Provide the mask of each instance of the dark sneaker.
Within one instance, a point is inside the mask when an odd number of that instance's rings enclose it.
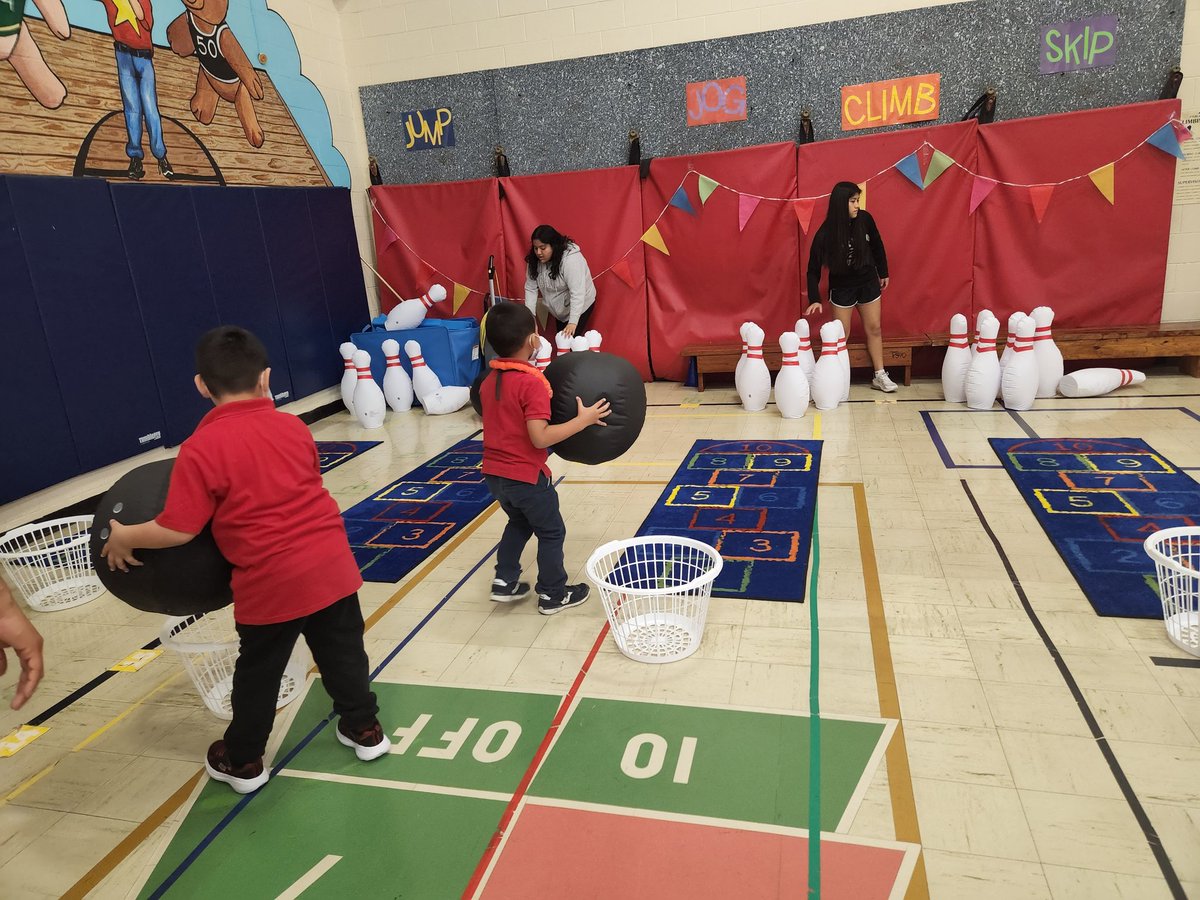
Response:
[[[128,178],[135,180],[140,180],[144,175],[144,168],[142,158],[131,158],[129,163],[128,172]]]
[[[369,761],[379,758],[389,751],[391,744],[377,719],[363,729],[349,729],[340,718],[336,730],[337,740],[343,745],[354,749],[359,761]]]
[[[157,159],[158,170],[163,177],[168,180],[173,180],[175,177],[175,173],[169,161],[166,156]]]
[[[207,753],[205,768],[210,778],[229,784],[238,794],[246,794],[257,790],[266,784],[270,773],[265,769],[261,757],[254,762],[236,766],[230,761],[224,740],[218,740],[211,745]]]
[[[557,599],[553,599],[548,595],[539,593],[538,602],[538,612],[544,615],[552,615],[569,608],[580,605],[586,601],[590,593],[589,585],[581,584],[567,586],[563,595]]]
[[[507,603],[522,599],[528,595],[531,589],[529,583],[518,581],[509,583],[497,578],[492,581],[491,600],[502,603]]]

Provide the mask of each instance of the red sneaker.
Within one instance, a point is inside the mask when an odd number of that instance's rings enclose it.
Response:
[[[207,753],[205,768],[210,778],[229,784],[238,794],[246,794],[257,790],[266,784],[270,774],[265,770],[261,756],[256,761],[235,767],[230,760],[225,742],[219,739],[211,745]]]

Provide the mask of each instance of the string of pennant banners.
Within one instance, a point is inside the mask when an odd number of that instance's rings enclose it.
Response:
[[[1185,159],[1181,144],[1194,138],[1191,131],[1180,119],[1173,117],[1144,139],[1117,158],[1096,169],[1054,182],[1022,183],[999,180],[972,171],[927,141],[907,155],[857,183],[861,193],[860,205],[866,209],[868,183],[895,170],[923,192],[950,168],[957,168],[973,179],[968,214],[972,215],[997,186],[1027,191],[1038,223],[1042,222],[1055,188],[1087,178],[1110,205],[1115,205],[1115,165],[1147,145],[1178,159]],[[667,256],[671,253],[658,225],[673,208],[693,216],[699,215],[685,188],[688,177],[697,176],[697,191],[702,209],[718,188],[738,195],[738,231],[742,232],[761,202],[790,203],[802,230],[807,234],[817,202],[828,198],[830,193],[796,197],[771,197],[738,190],[690,169],[681,178],[677,187],[654,221],[630,247],[611,264],[593,275],[593,282],[610,272],[632,289],[637,286],[627,257],[642,243]],[[397,241],[437,276],[453,284],[453,313],[457,313],[470,294],[486,291],[470,288],[433,266],[391,227],[372,198],[372,210],[385,227],[385,241],[376,254],[380,255]],[[928,160],[922,173],[921,157],[927,153]]]

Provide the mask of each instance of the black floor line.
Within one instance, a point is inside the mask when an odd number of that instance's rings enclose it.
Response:
[[[40,726],[81,699],[111,678],[122,673],[110,669],[102,673],[87,683],[81,686],[30,720],[26,724],[34,726]],[[156,638],[139,649],[148,650],[157,648],[160,644],[160,639]]]
[[[1056,665],[1063,679],[1076,702],[1092,736],[1105,759],[1157,862],[1173,898],[1177,900],[1187,900],[1187,895],[1154,827],[1122,768],[1106,737],[1071,671],[1032,607],[1004,549],[993,531],[966,480],[960,480],[961,484],[985,532],[991,541],[1018,596],[1024,610]]]
[[[1152,657],[1149,658],[1155,665],[1167,667],[1195,668],[1200,669],[1200,658]]]
[[[1200,393],[1187,393],[1183,394],[1148,394],[1126,395],[1125,399],[1173,398],[1178,399],[1200,397]],[[893,396],[885,402],[908,403],[938,403],[945,402],[935,397],[907,398]],[[701,406],[741,406],[740,402],[728,401],[722,401],[710,403],[697,399]],[[865,398],[842,401],[846,403],[878,403],[882,397],[873,396]],[[678,407],[682,404],[673,402],[647,404],[648,408],[667,408]],[[1065,401],[1073,398],[1058,397],[1050,399],[1056,401]],[[1086,398],[1100,400],[1105,396],[1094,398]],[[1137,407],[1130,407],[1131,411],[1136,411]],[[1031,410],[1035,412],[1045,410]]]
[[[1034,439],[1039,439],[1040,437],[1026,421],[1021,417],[1019,413],[1011,410],[1005,410],[1010,416],[1022,429],[1029,438]]]

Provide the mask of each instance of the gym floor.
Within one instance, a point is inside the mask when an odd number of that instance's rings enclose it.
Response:
[[[201,775],[203,752],[224,726],[204,708],[173,652],[103,682],[48,719],[48,731],[0,763],[0,891],[5,898],[181,896],[346,896],[354,889],[394,897],[581,897],[804,896],[808,812],[789,805],[806,769],[811,605],[714,597],[701,649],[686,661],[660,666],[635,663],[614,650],[599,598],[555,617],[539,617],[532,602],[498,606],[486,596],[503,515],[489,510],[398,584],[366,584],[361,594],[387,728],[413,738],[405,752],[358,765],[319,728],[324,700],[319,685],[280,712],[270,751],[277,762],[309,739],[265,788],[246,803]],[[1161,620],[1098,618],[988,444],[988,437],[1138,437],[1181,469],[1200,468],[1200,396],[1196,381],[1162,369],[1138,387],[1090,400],[1040,400],[1032,411],[950,415],[933,380],[884,396],[856,382],[850,403],[796,420],[742,412],[732,389],[649,384],[648,424],[632,449],[616,462],[591,468],[552,459],[568,530],[567,567],[579,581],[590,552],[608,540],[634,535],[695,439],[821,440],[818,597],[823,764],[822,859],[825,897],[1142,898],[1200,896],[1200,668],[1167,640]],[[0,710],[1,738],[157,637],[161,620],[105,596],[75,609],[31,615],[46,641],[47,678],[26,711]],[[473,413],[433,417],[390,413],[383,429],[365,433],[342,411],[312,426],[317,440],[385,442],[327,473],[325,482],[344,510],[478,429]],[[0,508],[0,530],[14,527],[101,491],[147,455]],[[737,877],[735,893],[688,874],[714,858]],[[289,822],[303,824],[294,842],[271,833]],[[12,671],[0,680],[0,697],[11,694]],[[490,840],[504,817],[504,841]]]

